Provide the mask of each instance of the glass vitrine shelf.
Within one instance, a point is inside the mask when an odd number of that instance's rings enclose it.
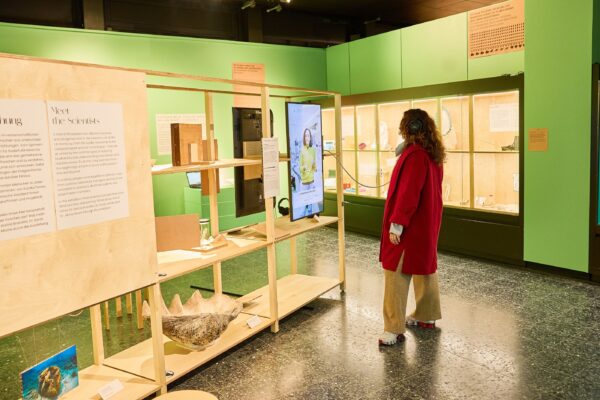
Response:
[[[342,150],[344,167],[361,183],[357,183],[345,172],[343,182],[345,193],[363,196],[386,198],[391,174],[397,160],[395,149],[403,141],[399,135],[399,125],[405,111],[412,108],[420,108],[426,111],[435,121],[446,149],[447,157],[444,166],[444,177],[442,195],[445,206],[515,214],[519,214],[519,140],[520,118],[519,91],[514,90],[489,93],[423,98],[384,103],[360,105],[342,108]],[[330,143],[331,149],[335,148],[335,135],[333,129],[333,109],[324,109],[323,113],[324,141]],[[326,160],[326,190],[335,191],[335,160]]]

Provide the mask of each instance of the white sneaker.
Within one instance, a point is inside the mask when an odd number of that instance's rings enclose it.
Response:
[[[379,345],[390,346],[395,344],[398,342],[402,342],[406,339],[405,338],[404,334],[396,334],[384,331],[384,332],[379,338]]]
[[[435,320],[422,321],[418,320],[411,316],[408,316],[405,322],[407,326],[418,326],[422,328],[429,329],[435,328]]]

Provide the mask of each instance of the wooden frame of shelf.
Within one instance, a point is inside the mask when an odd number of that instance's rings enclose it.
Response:
[[[341,162],[336,162],[337,217],[323,217],[318,221],[311,219],[292,222],[285,218],[275,219],[273,207],[274,197],[265,199],[264,239],[245,245],[232,244],[208,254],[181,251],[157,253],[158,271],[156,281],[146,288],[150,309],[152,337],[106,359],[104,351],[101,303],[90,307],[92,341],[95,365],[80,371],[80,387],[66,395],[64,399],[97,397],[98,388],[118,378],[126,388],[113,399],[142,399],[156,392],[165,393],[169,383],[207,362],[268,327],[275,333],[279,330],[279,320],[337,286],[343,291],[345,287],[345,261],[344,206]],[[264,248],[267,252],[268,285],[252,293],[255,298],[230,324],[227,329],[214,344],[201,351],[190,351],[177,345],[162,334],[160,283],[203,268],[212,267],[215,293],[222,293],[221,262]],[[263,137],[270,137],[270,97],[282,97],[287,100],[309,98],[302,94],[333,96],[335,106],[335,134],[337,143],[341,143],[342,133],[341,95],[335,92],[191,75],[131,68],[117,68],[99,65],[5,54],[0,57],[79,67],[93,67],[105,70],[137,72],[145,75],[206,82],[234,85],[258,87],[261,94],[237,91],[154,85],[146,85],[146,88],[165,90],[187,90],[204,94],[209,163],[177,167],[154,167],[150,174],[157,175],[201,171],[208,171],[211,234],[219,234],[219,223],[217,201],[217,169],[262,164],[262,159],[215,159],[215,148],[213,94],[250,94],[261,98]],[[297,275],[296,235],[337,222],[339,262],[337,279]],[[275,244],[290,239],[291,276],[277,280]],[[246,323],[256,313],[260,323],[252,328]],[[336,159],[341,160],[343,151],[338,147],[335,152]],[[289,94],[270,94],[272,88]],[[166,376],[166,370],[173,371],[173,375]],[[284,233],[276,237],[276,232]],[[253,300],[246,295],[244,299]]]

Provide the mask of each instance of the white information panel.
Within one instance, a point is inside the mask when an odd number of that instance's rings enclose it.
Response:
[[[48,133],[46,121],[45,101],[23,100],[0,100],[0,240],[7,240],[54,231],[56,227],[53,200],[53,193]]]
[[[122,105],[115,103],[60,102],[51,101],[47,103],[49,128],[52,148],[57,222],[58,229],[64,229],[128,217],[129,213],[123,127],[123,116]]]

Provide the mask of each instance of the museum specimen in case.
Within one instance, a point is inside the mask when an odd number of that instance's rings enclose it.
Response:
[[[448,207],[505,213],[519,215],[520,165],[519,147],[520,137],[520,90],[511,89],[434,97],[404,99],[397,101],[376,102],[343,107],[342,125],[343,135],[343,166],[358,182],[345,173],[343,178],[344,192],[348,194],[376,198],[386,198],[388,189],[387,185],[397,158],[395,149],[403,141],[399,134],[399,125],[404,112],[411,108],[422,108],[435,120],[447,151],[442,192],[444,205]],[[333,125],[334,114],[333,109],[323,109],[323,127],[324,141],[335,148]],[[325,161],[325,191],[335,191],[335,160],[328,156]]]

